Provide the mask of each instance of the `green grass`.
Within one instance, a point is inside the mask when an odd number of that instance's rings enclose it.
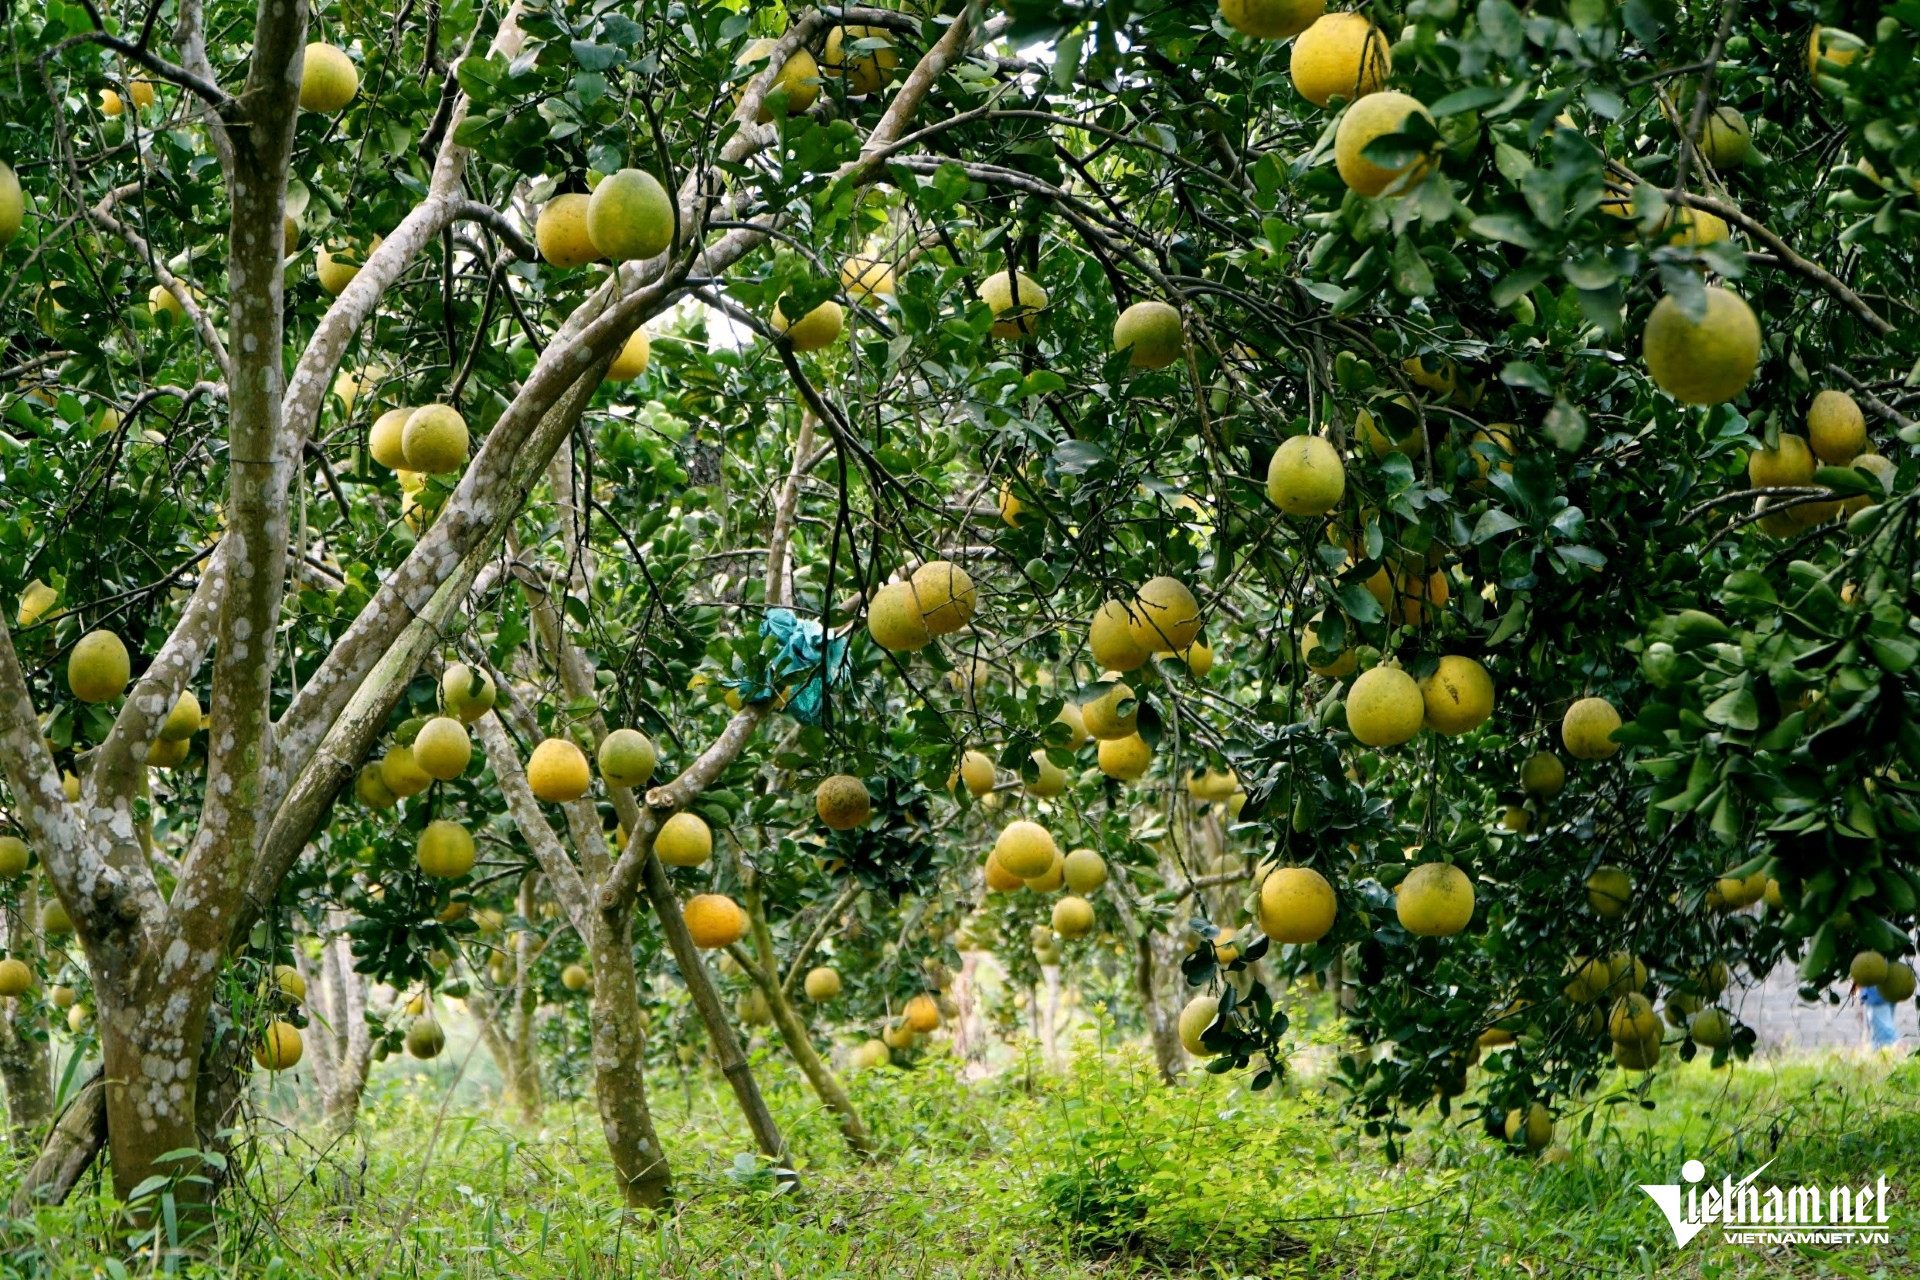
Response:
[[[1850,1276],[1902,1278],[1920,1275],[1911,1191],[1920,1175],[1920,1063],[1829,1057],[1710,1072],[1701,1064],[1663,1068],[1646,1095],[1571,1113],[1560,1126],[1575,1159],[1558,1169],[1509,1155],[1472,1125],[1418,1117],[1399,1164],[1339,1119],[1339,1095],[1312,1074],[1258,1096],[1233,1079],[1196,1076],[1182,1089],[1161,1088],[1142,1057],[1088,1045],[1063,1074],[1021,1068],[969,1085],[946,1062],[855,1077],[850,1086],[885,1149],[874,1164],[857,1163],[781,1059],[763,1059],[759,1071],[797,1152],[805,1189],[797,1196],[776,1189],[717,1081],[701,1073],[656,1078],[652,1100],[677,1173],[680,1199],[672,1214],[638,1218],[620,1213],[590,1104],[554,1105],[541,1132],[523,1132],[469,1085],[449,1094],[459,1064],[445,1059],[429,1072],[383,1076],[369,1097],[360,1136],[319,1153],[306,1144],[299,1114],[257,1116],[246,1182],[224,1204],[217,1247],[177,1269],[187,1275],[383,1280],[387,1277],[713,1277],[794,1280],[1056,1277]],[[1678,1253],[1639,1181],[1671,1182],[1685,1157],[1706,1159],[1714,1178],[1776,1158],[1767,1180],[1826,1183],[1885,1175],[1899,1189],[1891,1246],[1841,1252],[1742,1250],[1708,1233]],[[13,1228],[0,1274],[75,1277],[117,1274],[98,1249],[107,1210],[98,1191]]]

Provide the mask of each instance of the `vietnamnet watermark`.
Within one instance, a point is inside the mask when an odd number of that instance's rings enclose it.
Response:
[[[1689,1159],[1680,1170],[1686,1184],[1639,1184],[1664,1214],[1674,1234],[1676,1247],[1683,1247],[1709,1226],[1719,1226],[1726,1244],[1888,1244],[1888,1185],[1885,1177],[1856,1186],[1770,1186],[1762,1190],[1754,1181],[1773,1161],[1754,1170],[1737,1182],[1725,1178],[1719,1186],[1699,1186],[1706,1170],[1701,1160]]]

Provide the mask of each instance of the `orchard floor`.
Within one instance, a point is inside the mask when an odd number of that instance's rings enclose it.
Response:
[[[1920,1061],[1845,1054],[1756,1061],[1716,1074],[1701,1064],[1664,1066],[1645,1093],[1623,1076],[1560,1124],[1574,1160],[1553,1168],[1507,1154],[1471,1125],[1417,1117],[1399,1164],[1337,1119],[1339,1095],[1310,1073],[1264,1095],[1246,1092],[1244,1078],[1196,1076],[1176,1091],[1159,1086],[1140,1054],[1086,1044],[1065,1072],[1016,1068],[967,1084],[945,1062],[854,1076],[850,1087],[885,1148],[877,1163],[857,1164],[843,1154],[836,1131],[778,1062],[763,1061],[760,1074],[802,1160],[803,1193],[783,1193],[755,1158],[715,1079],[664,1073],[653,1081],[656,1119],[668,1140],[681,1198],[673,1213],[640,1219],[620,1214],[590,1105],[555,1103],[537,1133],[455,1080],[462,1065],[444,1058],[428,1072],[384,1075],[369,1096],[359,1136],[320,1154],[303,1139],[299,1115],[256,1117],[257,1155],[243,1190],[226,1201],[215,1260],[181,1265],[180,1274],[309,1280],[530,1277],[711,1277],[795,1280],[1057,1277],[1309,1277],[1920,1276]],[[1773,1156],[1766,1183],[1860,1184],[1884,1175],[1895,1192],[1887,1246],[1761,1250],[1722,1242],[1713,1230],[1677,1251],[1663,1218],[1635,1184],[1676,1182],[1688,1157],[1736,1179]],[[125,1269],[79,1241],[100,1238],[98,1191],[66,1210],[10,1226],[0,1276],[98,1277],[154,1273],[150,1262]]]

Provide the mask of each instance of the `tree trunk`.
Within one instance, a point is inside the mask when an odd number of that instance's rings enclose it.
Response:
[[[216,1070],[215,1061],[201,1054],[212,1000],[203,983],[180,984],[169,990],[157,989],[134,975],[112,972],[95,960],[95,989],[114,1191],[125,1202],[148,1177],[203,1173],[201,1169],[161,1159],[172,1152],[200,1148],[202,1136],[196,1121],[196,1105],[203,1091],[213,1103],[223,1088],[201,1089],[200,1074]],[[205,1184],[188,1182],[177,1186],[176,1198],[186,1203],[206,1199]]]
[[[1172,939],[1145,927],[1134,910],[1127,890],[1116,877],[1110,884],[1110,898],[1135,945],[1134,980],[1160,1075],[1166,1084],[1175,1084],[1186,1069],[1186,1056],[1178,1035],[1178,1015],[1183,1003],[1166,992],[1163,973],[1178,972],[1178,958],[1172,947]]]
[[[35,992],[5,1002],[0,1017],[0,1086],[4,1087],[10,1137],[16,1153],[23,1157],[31,1153],[53,1112],[52,1063],[41,1004]],[[39,913],[34,879],[28,877],[4,915],[6,953],[31,965],[42,955],[37,930],[31,925]]]
[[[329,912],[329,930],[317,983],[310,983],[310,991],[318,992],[318,1001],[309,1005],[325,1024],[314,1038],[325,1041],[331,1060],[327,1075],[321,1078],[325,1132],[332,1137],[344,1134],[355,1126],[370,1068],[372,1042],[366,1021],[367,987],[365,977],[354,969],[345,912]]]
[[[543,1094],[535,1036],[534,1016],[539,996],[530,979],[533,964],[544,944],[529,930],[522,930],[516,946],[517,981],[513,994],[510,1033],[507,1038],[511,1066],[506,1081],[510,1096],[518,1108],[523,1123],[530,1129],[537,1129],[542,1119]],[[537,876],[530,874],[522,878],[519,894],[519,910],[522,918],[532,921],[536,914],[535,891]]]
[[[98,1071],[85,1082],[60,1115],[48,1135],[40,1154],[21,1180],[12,1197],[9,1210],[16,1219],[30,1216],[35,1205],[61,1205],[107,1141],[106,1085]]]
[[[670,1198],[670,1170],[650,1116],[644,1080],[644,1037],[632,949],[632,915],[629,908],[597,914],[588,940],[593,962],[594,978],[590,1017],[596,1100],[605,1136],[628,1206],[638,1208],[658,1208]]]
[[[756,874],[746,870],[744,896],[758,963],[747,970],[765,997],[784,1042],[821,1101],[839,1116],[841,1128],[848,1145],[859,1155],[872,1155],[872,1144],[857,1111],[839,1080],[817,1051],[807,1027],[783,989],[773,941],[766,920],[762,896]]]

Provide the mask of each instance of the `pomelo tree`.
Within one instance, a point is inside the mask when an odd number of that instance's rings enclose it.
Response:
[[[1279,3],[734,11],[725,5],[381,15],[179,0],[147,16],[58,5],[12,19],[23,77],[0,140],[6,256],[6,589],[20,601],[0,663],[7,816],[36,866],[9,881],[8,945],[52,981],[20,908],[38,891],[71,918],[105,1070],[96,1097],[122,1195],[221,1142],[248,1056],[285,1068],[300,1029],[280,981],[304,911],[325,956],[421,993],[379,1036],[438,1051],[430,1000],[492,911],[554,903],[584,949],[596,1103],[630,1203],[659,1204],[671,1181],[645,1095],[648,989],[670,962],[766,1157],[787,1156],[702,949],[729,953],[851,1143],[865,1139],[815,1033],[856,1011],[890,1054],[946,1021],[940,973],[986,942],[1022,983],[1109,943],[1123,952],[1161,1068],[1283,1070],[1284,979],[1334,980],[1360,1045],[1341,1068],[1373,1130],[1393,1142],[1399,1109],[1461,1094],[1473,1059],[1497,1048],[1474,1103],[1502,1137],[1530,1148],[1563,1102],[1664,1052],[1746,1053],[1753,1037],[1716,1004],[1730,982],[1794,960],[1811,992],[1845,978],[1910,995],[1914,912],[1912,524],[1905,231],[1916,197],[1908,20],[1793,7],[1415,2],[1344,14]],[[535,930],[523,927],[480,996],[515,1008],[537,977]],[[801,1002],[829,934],[847,1004]],[[329,1071],[374,1051],[330,1029]],[[648,769],[609,746],[617,730],[648,735]],[[8,1016],[31,1039],[45,1001],[27,993]],[[354,1021],[344,977],[320,1004]]]

